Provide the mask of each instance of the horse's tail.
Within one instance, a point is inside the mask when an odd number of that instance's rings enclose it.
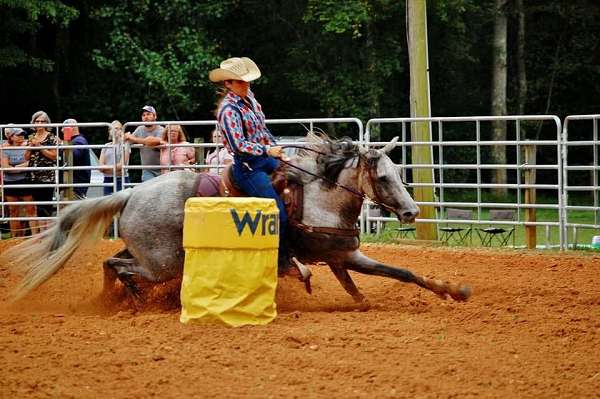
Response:
[[[3,263],[9,263],[26,275],[13,292],[14,300],[20,299],[47,280],[65,264],[79,246],[85,243],[101,239],[109,226],[114,216],[123,209],[131,195],[132,190],[128,189],[105,197],[87,200],[68,206],[56,221],[52,227],[42,233],[28,239],[7,251],[0,258]]]

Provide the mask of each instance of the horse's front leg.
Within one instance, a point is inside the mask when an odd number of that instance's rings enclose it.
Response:
[[[352,297],[356,302],[360,304],[363,309],[367,310],[370,306],[368,300],[364,296],[358,289],[355,284],[345,267],[341,266],[338,264],[329,264],[330,269],[331,269],[335,276],[342,286]]]
[[[365,274],[381,276],[395,279],[403,282],[414,283],[433,292],[442,298],[446,299],[446,295],[450,295],[454,300],[461,301],[467,300],[471,294],[471,288],[463,284],[457,284],[436,279],[432,279],[415,274],[407,269],[393,267],[383,264],[365,256],[359,250],[355,250],[343,265],[348,269]]]

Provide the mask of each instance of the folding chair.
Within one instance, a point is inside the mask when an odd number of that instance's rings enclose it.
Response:
[[[512,239],[513,248],[515,244],[515,237],[514,233],[515,229],[514,225],[496,225],[485,228],[478,228],[477,231],[483,246],[491,247],[494,240],[501,246],[507,246],[510,239]],[[515,221],[515,210],[509,209],[491,209],[489,212],[489,221]]]
[[[467,241],[472,244],[472,226],[468,225],[452,226],[439,227],[440,235],[440,240],[449,244],[452,242],[458,245],[465,245]],[[473,217],[473,211],[464,209],[446,208],[446,219],[450,221],[453,220],[461,220],[470,221]]]
[[[414,225],[406,225],[406,226],[401,224],[400,227],[398,227],[394,229],[397,233],[396,238],[399,239],[406,239],[410,237],[415,238],[415,234],[416,228]]]

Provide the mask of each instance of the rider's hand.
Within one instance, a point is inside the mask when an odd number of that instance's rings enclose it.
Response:
[[[282,158],[283,154],[284,156],[283,150],[281,146],[273,146],[268,148],[267,153],[270,156],[277,158]]]

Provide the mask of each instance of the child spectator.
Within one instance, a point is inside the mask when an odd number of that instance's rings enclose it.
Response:
[[[206,159],[206,164],[214,166],[208,169],[208,173],[221,175],[224,169],[223,166],[233,163],[233,157],[228,151],[225,147],[215,147],[215,149],[207,154]],[[215,128],[212,133],[212,142],[216,144],[222,144],[222,138],[220,132]]]

